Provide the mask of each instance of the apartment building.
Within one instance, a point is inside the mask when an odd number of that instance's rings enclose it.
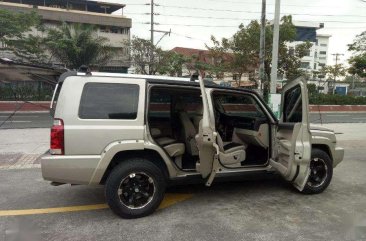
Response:
[[[25,12],[36,11],[42,18],[44,25],[50,27],[59,25],[63,22],[90,24],[97,26],[98,30],[98,35],[109,39],[111,45],[116,48],[117,55],[106,66],[102,66],[100,70],[104,71],[120,73],[127,73],[127,70],[130,66],[129,50],[126,44],[126,42],[130,40],[130,31],[132,24],[132,20],[124,16],[123,13],[124,4],[85,0],[2,0],[0,3],[0,8],[12,11]],[[43,34],[36,30],[32,30],[34,34]],[[15,56],[0,56],[1,57],[5,57],[11,59]],[[111,14],[117,11],[122,12],[122,14]]]
[[[308,71],[310,73],[314,71],[318,71],[327,64],[329,53],[328,54],[329,39],[331,35],[322,34],[318,34],[316,31],[324,27],[324,24],[320,23],[311,22],[303,21],[294,21],[293,24],[295,25],[297,32],[297,36],[296,41],[288,43],[288,47],[295,50],[297,45],[304,43],[305,41],[309,41],[313,44],[306,56],[303,57],[301,61],[301,68]]]

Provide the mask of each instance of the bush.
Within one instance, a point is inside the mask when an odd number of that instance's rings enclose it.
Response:
[[[345,96],[341,95],[318,94],[317,94],[313,94],[309,96],[309,103],[315,105],[366,105],[366,97]]]

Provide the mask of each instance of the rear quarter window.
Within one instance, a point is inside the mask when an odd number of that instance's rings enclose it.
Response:
[[[137,117],[138,102],[139,96],[139,86],[134,84],[125,84],[103,83],[86,83],[83,89],[79,109],[79,118],[84,119],[136,119]]]

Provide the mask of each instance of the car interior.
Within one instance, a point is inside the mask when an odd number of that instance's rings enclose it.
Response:
[[[258,166],[263,166],[267,164],[269,152],[269,137],[270,129],[269,120],[252,96],[247,94],[236,94],[225,91],[214,91],[212,95],[213,101],[215,120],[215,126],[217,133],[217,143],[219,147],[219,159],[222,165],[229,168],[236,168]],[[150,88],[149,106],[147,118],[151,137],[156,143],[162,147],[180,169],[190,171],[195,171],[196,164],[199,160],[199,153],[198,148],[200,141],[198,136],[199,128],[202,118],[202,101],[200,89],[185,88],[154,87]]]

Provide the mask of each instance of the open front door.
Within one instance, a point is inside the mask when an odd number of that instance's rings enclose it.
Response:
[[[296,188],[302,191],[307,181],[310,172],[311,150],[311,135],[309,125],[309,121],[308,92],[304,78],[301,77],[284,86],[282,95],[281,108],[281,117],[277,127],[276,140],[275,156],[270,162],[272,166],[278,170],[285,179],[292,182]]]
[[[215,156],[217,159],[216,152],[216,148],[218,148],[216,142],[216,135],[213,117],[210,113],[209,108],[209,102],[203,80],[200,75],[199,80],[203,105],[203,115],[199,125],[199,131],[196,137],[196,141],[198,146],[199,152],[199,161],[196,165],[197,172],[200,172],[203,178],[210,176],[207,180],[206,185],[210,186],[214,176],[215,169],[214,164]]]

